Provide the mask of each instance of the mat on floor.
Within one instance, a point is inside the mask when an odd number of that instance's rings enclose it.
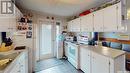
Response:
[[[62,61],[55,58],[51,59],[47,59],[47,60],[40,61],[36,63],[35,72],[38,72],[49,68],[59,65],[64,63]]]

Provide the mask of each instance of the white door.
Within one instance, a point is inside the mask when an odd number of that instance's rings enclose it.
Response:
[[[92,71],[91,69],[92,73],[110,73],[110,67],[109,62],[109,58],[106,57],[98,54],[94,52],[92,52],[92,60],[91,58],[92,65],[91,63],[92,67]]]
[[[42,59],[46,59],[54,57],[54,46],[53,48],[54,44],[53,46],[54,42],[53,38],[54,36],[53,37],[54,34],[53,33],[55,32],[53,27],[53,23],[46,22],[46,23],[41,24],[40,29],[40,51],[39,49],[40,61]]]
[[[110,6],[106,8],[102,9],[104,10],[104,31],[106,32],[110,32],[117,31],[118,26],[116,25],[118,25],[117,22],[117,5],[114,5]]]
[[[103,10],[99,10],[99,11],[94,12],[94,31],[99,32],[103,32]]]
[[[92,32],[93,30],[93,13],[90,14],[82,17],[81,18],[81,32]]]
[[[91,73],[91,64],[90,55],[90,51],[85,48],[80,48],[80,66],[81,70],[85,73]]]

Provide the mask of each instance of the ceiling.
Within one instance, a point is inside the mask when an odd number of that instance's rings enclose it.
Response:
[[[102,4],[103,3],[107,1],[111,1],[109,0],[16,0],[16,4],[17,4],[24,8],[25,9],[33,10],[41,12],[46,13],[53,15],[60,16],[64,16],[66,17],[76,15],[84,11],[93,7],[95,7]]]

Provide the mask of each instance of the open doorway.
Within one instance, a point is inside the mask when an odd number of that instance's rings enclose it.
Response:
[[[56,58],[58,51],[57,53],[58,43],[58,37],[60,34],[60,24],[62,23],[58,22],[53,22],[49,21],[51,22],[47,21],[41,21],[39,26],[38,28],[39,32],[38,30],[39,34],[38,33],[39,37],[39,49],[35,51],[37,51],[37,58],[35,67],[35,71],[38,72],[42,70],[43,70],[56,66],[61,64],[62,62]]]

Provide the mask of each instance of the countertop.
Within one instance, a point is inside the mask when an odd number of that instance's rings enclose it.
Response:
[[[4,56],[10,55],[15,53],[19,53],[20,54],[16,54],[18,55],[12,60],[13,61],[6,65],[8,66],[4,67],[6,68],[0,69],[0,73],[3,73],[13,67],[13,66],[16,62],[19,57],[24,53],[22,52],[28,52],[28,50],[27,49],[19,50],[15,50],[13,49],[7,52],[0,52],[0,55],[6,55]],[[0,59],[1,59],[1,58],[0,57]]]
[[[100,46],[98,45],[94,46],[82,44],[80,44],[76,42],[69,41],[65,41],[65,43],[71,43],[81,46],[79,47],[83,47],[92,51],[101,55],[114,59],[126,53],[125,52],[125,51],[115,49],[108,47]]]
[[[96,45],[96,46],[85,45],[81,45],[79,46],[90,50],[94,52],[105,56],[110,58],[115,59],[120,56],[126,53],[125,52],[125,51],[115,49],[107,47],[101,46]]]

